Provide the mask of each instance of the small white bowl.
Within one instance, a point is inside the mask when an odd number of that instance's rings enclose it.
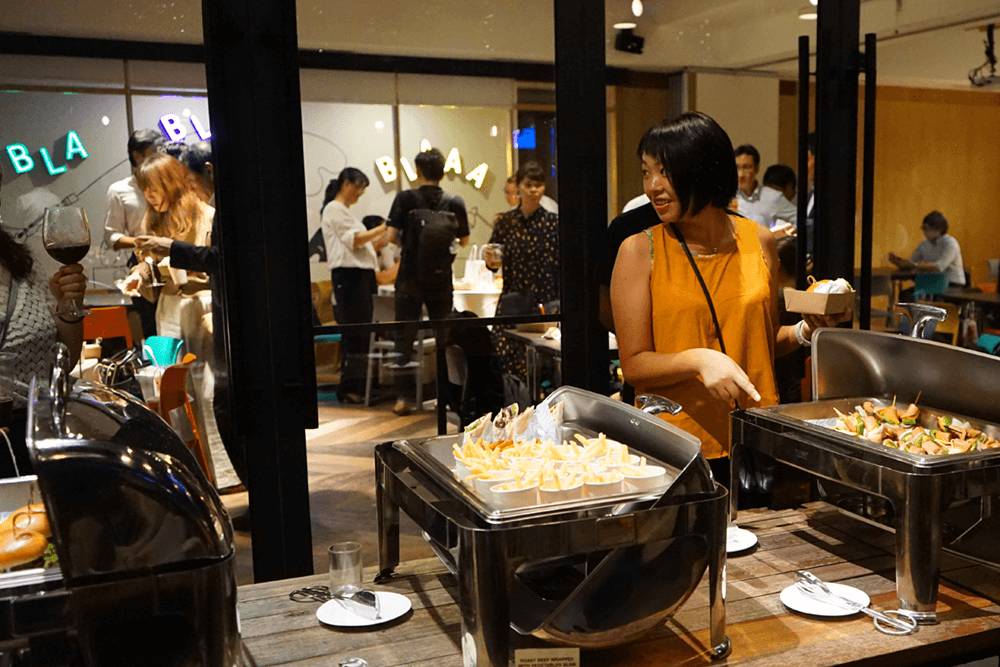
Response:
[[[587,494],[591,497],[597,497],[608,496],[622,493],[624,490],[624,480],[619,473],[614,481],[597,483],[587,482],[586,485]]]
[[[647,474],[640,476],[634,476],[624,473],[624,478],[626,490],[630,492],[641,491],[653,491],[661,489],[667,485],[666,472],[665,467],[648,465],[643,469]]]
[[[494,485],[490,489],[490,495],[493,506],[499,509],[512,509],[538,505],[538,484],[524,488],[507,489],[503,488],[508,482],[503,483]]]
[[[582,482],[574,486],[562,489],[547,488],[543,485],[539,487],[539,494],[540,500],[544,504],[578,500],[585,498],[585,490],[584,485]]]
[[[481,495],[485,499],[489,500],[491,497],[491,493],[490,489],[497,484],[515,479],[515,472],[508,470],[496,470],[494,471],[489,471],[473,477],[472,482],[473,489]]]
[[[456,476],[460,481],[464,483],[465,478],[472,474],[470,470],[461,459],[455,457],[455,469],[454,471]]]
[[[615,470],[620,468],[624,464],[624,460],[620,462],[617,458],[613,459],[609,455],[598,460],[598,464],[609,470]],[[641,459],[638,455],[630,454],[627,462],[632,465],[637,466],[641,463]]]

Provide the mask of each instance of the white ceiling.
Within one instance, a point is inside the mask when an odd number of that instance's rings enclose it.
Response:
[[[302,48],[340,50],[378,54],[551,62],[554,54],[552,4],[536,0],[426,0],[418,3],[395,0],[298,0],[299,43]],[[798,19],[798,12],[809,0],[647,0],[635,33],[646,38],[645,53],[637,55],[613,51],[613,23],[631,17],[630,0],[606,0],[607,62],[611,65],[654,71],[671,71],[687,67],[760,70],[794,77],[798,35],[807,34],[815,45],[815,23]],[[995,0],[865,0],[862,6],[862,33],[875,32],[879,37],[879,72],[881,81],[909,85],[969,88],[967,72],[985,62],[982,26],[1000,19],[1000,7]],[[30,34],[190,43],[201,43],[201,0],[47,0],[4,0],[0,30]]]

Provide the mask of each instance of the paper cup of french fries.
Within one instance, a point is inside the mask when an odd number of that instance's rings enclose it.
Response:
[[[538,484],[537,480],[532,483],[527,483],[521,480],[512,480],[495,485],[490,488],[490,495],[493,505],[498,509],[513,509],[538,505]]]
[[[619,469],[624,478],[626,492],[653,491],[664,488],[667,484],[666,469],[660,466],[650,465],[626,465]]]
[[[469,477],[472,483],[473,489],[481,495],[485,499],[489,501],[492,497],[490,489],[500,483],[514,480],[516,476],[514,472],[510,470],[491,470]]]
[[[585,482],[586,491],[588,496],[593,497],[599,497],[613,495],[622,493],[624,489],[623,475],[618,471],[614,470],[609,471],[595,472],[588,472],[583,475]]]
[[[585,487],[582,478],[571,475],[555,475],[539,484],[539,492],[540,500],[544,504],[579,500],[585,498]]]

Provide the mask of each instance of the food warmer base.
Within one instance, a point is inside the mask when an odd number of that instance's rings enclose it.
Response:
[[[458,481],[449,467],[452,447],[462,436],[443,436],[416,443],[402,441],[377,445],[375,453],[379,534],[380,582],[391,576],[399,561],[399,510],[413,519],[447,567],[457,576],[465,663],[488,667],[506,667],[509,663],[509,628],[559,644],[596,648],[629,642],[661,623],[685,601],[708,570],[709,580],[712,657],[723,658],[731,647],[725,633],[724,579],[728,492],[714,482],[697,440],[645,412],[590,392],[564,386],[549,398],[564,401],[563,435],[604,433],[666,466],[673,480],[665,490],[651,495],[636,494],[557,505],[498,511]]]
[[[896,585],[900,606],[922,623],[937,623],[936,607],[942,550],[994,567],[1000,567],[1000,518],[993,513],[1000,497],[1000,449],[934,456],[912,454],[808,422],[836,417],[835,408],[848,413],[867,399],[878,405],[906,405],[920,397],[921,425],[943,414],[969,420],[989,435],[1000,435],[1000,359],[933,342],[873,332],[832,329],[818,331],[813,350],[813,394],[818,401],[733,412],[732,418],[733,466],[735,476],[744,450],[748,448],[817,477],[824,497],[847,513],[894,531],[896,544]],[[736,492],[730,497],[735,518]]]

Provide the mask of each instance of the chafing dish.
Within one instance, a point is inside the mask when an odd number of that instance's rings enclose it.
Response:
[[[697,439],[638,409],[580,389],[565,387],[554,392],[548,402],[564,402],[564,435],[603,433],[666,466],[671,481],[663,492],[619,496],[499,511],[461,483],[450,469],[451,447],[461,436],[443,436],[419,442],[400,441],[379,445],[375,452],[379,533],[380,579],[391,576],[399,558],[399,510],[403,510],[420,526],[434,551],[458,579],[465,663],[489,667],[508,665],[509,628],[560,644],[597,648],[628,642],[661,623],[685,601],[708,570],[710,593],[711,644],[714,658],[729,654],[729,641],[725,634],[724,578],[728,493],[713,480]]]
[[[29,397],[27,443],[36,475],[8,482],[10,493],[25,495],[35,485],[47,511],[59,567],[43,571],[5,574],[0,583],[0,651],[28,652],[31,664],[100,666],[157,664],[235,667],[243,664],[236,609],[233,530],[224,507],[187,447],[163,420],[129,395],[97,384],[69,378],[67,356],[58,357],[49,388],[32,381]]]
[[[897,593],[901,608],[910,611],[921,623],[936,623],[935,611],[942,549],[993,567],[1000,565],[1000,518],[992,513],[1000,490],[1000,448],[939,456],[917,455],[836,432],[816,422],[835,416],[834,408],[847,412],[867,399],[879,405],[917,401],[927,419],[943,414],[968,420],[989,434],[1000,434],[1000,358],[938,343],[890,334],[838,329],[821,329],[814,339],[812,357],[814,402],[733,412],[732,423],[734,470],[738,467],[742,448],[751,448],[819,478],[822,495],[845,511],[895,532]]]

